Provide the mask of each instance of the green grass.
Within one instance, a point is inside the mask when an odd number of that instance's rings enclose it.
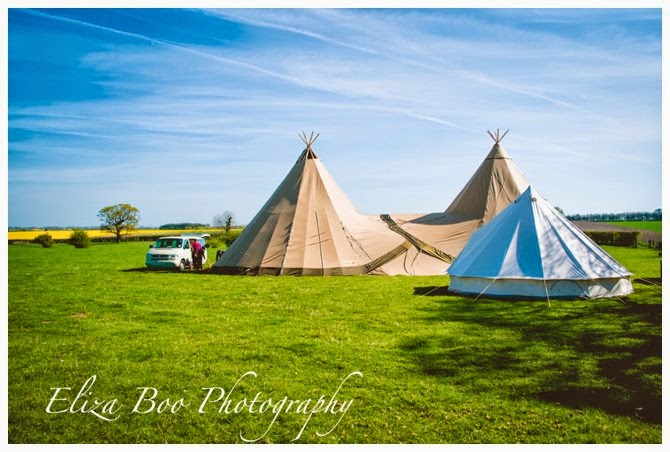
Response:
[[[263,435],[259,442],[291,443],[306,422],[305,413],[281,413],[272,425],[272,413],[217,413],[218,404],[208,404],[204,413],[197,413],[208,386],[229,389],[245,372],[254,371],[258,377],[246,377],[229,396],[235,402],[262,392],[258,400],[329,398],[348,374],[359,370],[364,377],[353,376],[341,387],[337,400],[354,402],[331,433],[319,437],[335,425],[338,415],[314,413],[297,442],[328,443],[661,443],[661,295],[658,287],[635,284],[636,293],[624,300],[552,301],[550,309],[546,302],[477,300],[447,295],[440,288],[448,283],[447,277],[238,277],[191,273],[147,272],[142,269],[147,243],[129,243],[77,249],[63,244],[46,250],[36,245],[9,246],[8,433],[9,443],[233,443]],[[49,415],[45,410],[56,387],[71,387],[53,407],[65,411],[83,383],[94,374],[98,377],[88,401],[117,399],[118,420],[107,422],[80,411],[82,400],[69,412]],[[659,277],[658,254],[647,249],[607,249],[638,277]],[[183,400],[190,405],[173,413],[131,413],[140,392],[137,387],[155,387],[159,392],[157,400]]]
[[[662,231],[662,221],[614,221],[610,222],[606,222],[607,224],[634,229],[648,230],[661,233]]]

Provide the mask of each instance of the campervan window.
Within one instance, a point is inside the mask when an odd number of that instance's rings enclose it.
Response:
[[[156,243],[155,248],[181,248],[183,242],[182,239],[159,239]]]

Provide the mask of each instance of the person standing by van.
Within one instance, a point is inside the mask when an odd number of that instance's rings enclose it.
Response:
[[[202,246],[196,239],[191,239],[190,241],[192,257],[193,267],[197,270],[202,270],[202,254],[201,250]]]

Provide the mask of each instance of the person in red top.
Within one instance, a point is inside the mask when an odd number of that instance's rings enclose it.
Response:
[[[201,249],[202,247],[199,242],[195,239],[190,239],[191,247],[193,267],[198,270],[202,270],[202,254]]]

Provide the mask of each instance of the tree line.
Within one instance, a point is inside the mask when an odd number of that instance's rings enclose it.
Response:
[[[122,236],[130,233],[136,229],[140,219],[140,213],[138,208],[126,203],[105,207],[99,211],[98,216],[102,223],[100,229],[113,233],[116,237],[117,243],[121,241]],[[224,229],[227,235],[233,226],[234,214],[230,211],[226,211],[222,213],[215,215],[212,222],[213,227]],[[161,226],[159,229],[195,229],[209,227],[209,225],[200,223],[172,223]]]
[[[662,209],[658,208],[652,212],[636,212],[614,213],[598,213],[566,215],[567,218],[572,221],[591,221],[595,222],[616,221],[662,221]]]
[[[140,212],[138,208],[127,203],[118,204],[104,207],[99,211],[97,215],[101,223],[99,229],[114,234],[117,243],[121,241],[122,237],[131,233],[137,229],[140,219]],[[225,211],[214,216],[211,226],[208,224],[187,222],[166,224],[159,227],[160,230],[179,230],[208,228],[212,227],[224,229],[228,236],[233,227],[234,215],[232,211]],[[84,232],[81,228],[75,228],[51,227],[46,229],[56,230],[69,229],[73,229]],[[28,230],[36,228],[9,228],[10,231],[15,230]]]

